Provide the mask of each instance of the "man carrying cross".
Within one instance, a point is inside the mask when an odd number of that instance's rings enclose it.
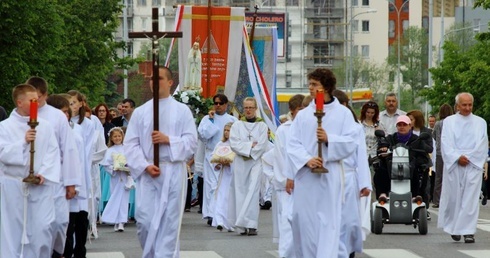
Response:
[[[173,99],[170,95],[170,88],[172,84],[172,73],[168,68],[160,67],[159,72],[159,87],[158,96],[159,108],[157,113],[159,118],[159,130],[153,130],[152,108],[154,100],[150,100],[134,111],[124,141],[127,162],[133,176],[137,183],[136,206],[136,215],[138,237],[143,250],[143,257],[178,257],[179,247],[178,241],[182,216],[184,208],[187,175],[186,162],[195,152],[197,145],[197,132],[193,116],[189,108],[185,105]],[[154,156],[154,144],[157,144],[159,151],[158,166],[153,164]]]

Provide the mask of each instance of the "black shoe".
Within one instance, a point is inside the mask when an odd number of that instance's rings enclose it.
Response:
[[[350,253],[349,258],[355,258],[355,252],[351,252],[353,253]]]
[[[272,205],[271,201],[266,201],[263,206],[262,209],[264,210],[268,210],[270,209]]]
[[[198,214],[202,214],[202,209],[199,209],[198,212]]]
[[[487,196],[484,195],[482,199],[482,202],[481,202],[484,207],[487,203]]]
[[[183,211],[186,212],[190,212],[192,210],[189,208],[187,208]]]
[[[461,235],[451,235],[451,238],[455,241],[460,241],[461,239]]]
[[[464,235],[464,242],[467,243],[475,243],[475,240],[474,235]]]
[[[435,204],[431,206],[433,207],[431,208],[439,208],[439,204]]]
[[[217,230],[222,231],[223,230],[223,226],[219,225],[217,226]]]
[[[257,230],[253,228],[249,228],[248,230],[248,234],[246,235],[250,236],[254,236],[257,235]]]
[[[212,222],[213,220],[210,216],[207,221],[207,224],[210,226],[212,226]]]
[[[244,231],[239,234],[243,236],[245,235],[248,235],[248,229],[245,229]]]

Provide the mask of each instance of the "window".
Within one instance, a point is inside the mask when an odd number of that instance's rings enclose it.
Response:
[[[299,6],[299,0],[287,0],[286,2],[287,4],[285,5],[290,6]]]
[[[313,58],[314,64],[330,64],[333,62],[332,61],[329,55],[331,53],[329,50],[329,46],[321,45],[315,45],[313,51]]]
[[[358,0],[352,0],[352,6],[358,6]]]
[[[358,20],[353,20],[352,23],[352,32],[357,32],[359,31],[358,24]]]
[[[362,0],[362,5],[365,6],[369,6],[369,0]]]
[[[389,20],[389,29],[388,33],[389,38],[394,38],[395,36],[395,21],[393,20]]]
[[[389,0],[389,5],[388,3],[389,7],[389,12],[394,12],[395,10],[395,0]]]
[[[403,31],[404,31],[408,30],[409,26],[409,20],[402,20],[402,25]]]
[[[362,56],[364,58],[369,58],[369,45],[363,45],[361,46]]]
[[[369,20],[363,20],[362,23],[362,32],[369,32]]]
[[[403,5],[402,12],[409,12],[409,1],[411,0],[403,0]]]
[[[359,54],[359,47],[358,45],[354,45],[352,51],[352,56],[358,56]]]
[[[137,5],[140,6],[147,6],[147,1],[145,0],[137,0]]]
[[[285,72],[286,86],[285,84],[286,88],[290,88],[292,83],[292,71],[290,70],[286,70]]]
[[[152,6],[155,7],[160,7],[161,5],[161,0],[152,0]]]

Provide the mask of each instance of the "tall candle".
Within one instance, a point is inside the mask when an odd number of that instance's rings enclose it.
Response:
[[[38,104],[37,99],[32,99],[30,105],[30,120],[33,121],[37,121],[38,109]]]
[[[324,91],[322,90],[317,90],[316,97],[316,110],[319,111],[323,111],[324,99]]]

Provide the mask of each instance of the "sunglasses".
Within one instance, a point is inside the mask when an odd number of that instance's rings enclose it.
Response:
[[[219,105],[217,106],[221,105],[224,105],[226,103],[220,102],[214,102],[214,105]]]
[[[365,104],[367,107],[377,108],[379,106],[377,104],[372,102],[369,102]]]

